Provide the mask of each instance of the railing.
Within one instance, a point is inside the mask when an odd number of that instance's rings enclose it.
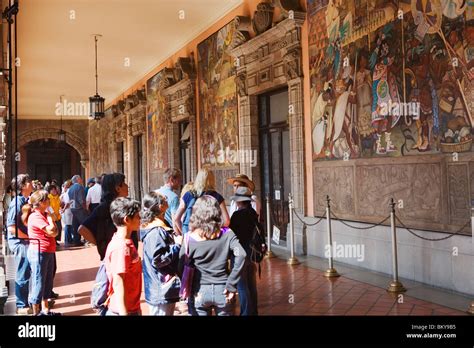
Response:
[[[306,227],[311,226],[315,226],[322,222],[326,218],[326,227],[328,238],[328,245],[329,249],[328,258],[329,268],[325,271],[324,276],[328,278],[333,278],[341,276],[334,267],[333,262],[333,251],[332,222],[333,218],[349,228],[360,230],[368,230],[382,225],[390,219],[392,255],[392,279],[386,290],[391,293],[398,293],[405,292],[406,288],[402,284],[399,279],[398,272],[397,223],[408,232],[414,236],[420,239],[434,242],[446,240],[460,234],[470,223],[474,233],[474,203],[471,212],[471,217],[460,229],[453,233],[448,233],[447,236],[439,238],[429,238],[421,236],[406,226],[396,214],[396,203],[392,197],[389,204],[390,210],[390,214],[382,220],[380,222],[361,227],[352,225],[340,218],[331,211],[331,200],[329,196],[326,196],[326,213],[313,223],[307,223],[297,212],[294,208],[294,204],[291,192],[289,195],[289,218],[290,256],[287,262],[290,265],[296,265],[301,264],[295,256],[294,237],[294,216]],[[270,200],[268,195],[266,199],[267,219],[268,257],[274,257],[271,248],[271,232],[272,218],[270,206]],[[472,302],[467,312],[474,315],[474,302]]]

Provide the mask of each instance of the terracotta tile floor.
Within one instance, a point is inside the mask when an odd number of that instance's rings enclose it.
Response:
[[[261,315],[444,315],[465,315],[463,312],[414,298],[404,295],[403,303],[398,303],[397,298],[378,287],[341,277],[331,280],[323,277],[323,272],[302,265],[296,266],[288,266],[284,260],[275,258],[263,261],[261,278],[258,282],[259,290],[259,311]],[[63,250],[57,252],[58,266],[54,290],[61,295],[55,306],[55,311],[68,315],[95,315],[90,307],[90,292],[99,261],[98,255],[95,247]],[[142,304],[143,315],[148,313],[147,307],[143,299]]]

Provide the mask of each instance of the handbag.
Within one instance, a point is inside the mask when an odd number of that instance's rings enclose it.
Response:
[[[185,263],[183,272],[181,280],[181,285],[179,294],[181,299],[188,299],[191,295],[194,275],[195,267],[190,265],[189,252],[189,232],[185,237]]]

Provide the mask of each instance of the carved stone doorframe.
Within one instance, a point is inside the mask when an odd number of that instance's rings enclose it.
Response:
[[[237,70],[236,82],[239,96],[239,149],[245,151],[256,150],[259,155],[258,128],[258,95],[273,90],[287,86],[289,101],[288,109],[289,117],[291,172],[291,190],[294,199],[295,209],[301,213],[305,212],[305,194],[304,147],[303,127],[304,123],[303,106],[303,83],[301,53],[301,28],[307,15],[303,12],[294,12],[291,17],[284,20],[265,32],[233,49],[231,53],[236,58]],[[260,188],[260,166],[252,167],[248,161],[240,161],[240,171],[250,177]]]
[[[180,152],[179,123],[185,121],[189,121],[190,141],[190,172],[191,178],[194,178],[197,172],[197,152],[196,121],[196,110],[195,103],[196,99],[195,95],[196,91],[196,73],[194,65],[194,59],[191,54],[191,57],[179,58],[174,68],[172,69],[175,83],[163,89],[162,93],[166,98],[167,103],[166,108],[168,123],[167,121],[168,143],[168,155],[170,167],[180,168]]]
[[[141,200],[142,196],[146,193],[148,186],[147,171],[146,132],[146,101],[140,101],[137,105],[125,111],[126,115],[128,134],[127,140],[128,146],[127,153],[128,151],[128,173],[127,177],[130,178],[130,182],[133,183],[130,187],[131,195],[136,199]],[[142,136],[141,144],[141,159],[137,158],[137,145],[135,142],[135,137]],[[142,167],[139,171],[141,175],[137,178],[137,168]],[[137,183],[141,183],[141,187],[137,188]]]

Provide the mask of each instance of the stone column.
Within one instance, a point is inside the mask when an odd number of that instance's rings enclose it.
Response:
[[[195,177],[196,176],[198,167],[197,160],[197,134],[196,119],[196,115],[194,114],[195,115],[190,115],[189,119],[190,135],[190,151],[191,173],[191,177],[193,181]]]
[[[304,121],[303,112],[303,78],[297,78],[288,81],[289,89],[289,114],[290,148],[290,160],[292,176],[291,181],[291,187],[295,205],[295,209],[300,213],[304,213],[305,194],[304,189],[304,149],[303,126]]]
[[[291,187],[291,191],[293,195],[295,212],[304,217],[305,191],[304,154],[304,141],[303,126],[304,122],[303,109],[303,77],[298,77],[288,81],[289,91],[289,120],[290,142]],[[295,227],[295,252],[298,254],[304,254],[304,229]]]
[[[255,95],[245,95],[243,96],[239,96],[239,149],[240,173],[245,174],[255,183],[257,196],[260,197],[261,192],[260,179],[260,162],[259,157],[258,120],[258,97]],[[252,163],[253,160],[256,163]]]
[[[168,148],[168,158],[169,164],[167,165],[171,168],[172,167],[180,168],[180,161],[179,140],[180,142],[179,135],[179,124],[176,122],[170,122],[167,126]]]

